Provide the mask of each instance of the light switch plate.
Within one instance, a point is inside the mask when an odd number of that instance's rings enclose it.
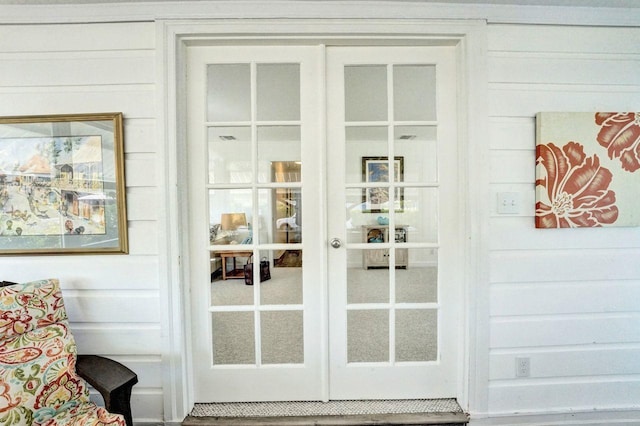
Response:
[[[498,214],[516,214],[520,213],[520,193],[516,192],[501,192],[497,194],[497,210]]]

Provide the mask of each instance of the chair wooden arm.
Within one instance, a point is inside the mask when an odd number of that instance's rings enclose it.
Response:
[[[130,400],[132,388],[138,381],[137,375],[127,367],[113,360],[99,356],[93,355],[78,355],[76,368],[79,375],[83,378],[101,394],[104,400],[106,409],[112,413],[122,414],[125,418],[127,426],[133,426]]]

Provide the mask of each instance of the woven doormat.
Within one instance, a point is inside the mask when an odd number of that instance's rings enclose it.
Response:
[[[236,403],[196,403],[190,415],[194,417],[277,417],[300,416],[337,416],[387,414],[442,413],[461,413],[462,411],[455,399],[424,399],[420,400],[390,400],[309,402],[258,402]]]

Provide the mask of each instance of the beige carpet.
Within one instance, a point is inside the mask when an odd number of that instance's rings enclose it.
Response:
[[[368,309],[364,310],[349,310],[347,318],[348,362],[389,362],[389,346],[390,324],[395,324],[396,361],[434,361],[437,355],[437,310],[421,309]],[[303,363],[303,319],[301,310],[261,312],[262,364]],[[256,364],[254,343],[255,339],[255,313],[251,310],[244,312],[218,312],[213,314],[214,328],[214,358],[218,364]],[[376,303],[386,303],[390,302],[389,269],[375,269],[349,268],[348,273],[347,298],[349,304]],[[396,288],[395,297],[397,303],[413,302],[428,303],[437,301],[437,269],[432,267],[396,269]],[[282,268],[271,268],[271,279],[262,283],[260,289],[262,305],[301,305],[303,297],[302,290],[302,268],[290,267]],[[212,304],[219,306],[251,306],[254,302],[254,287],[245,285],[243,280],[234,279],[212,282]]]

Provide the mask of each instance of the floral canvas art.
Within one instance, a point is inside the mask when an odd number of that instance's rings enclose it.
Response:
[[[536,172],[536,201],[535,222],[537,228],[565,228],[623,226],[640,226],[640,113],[628,112],[564,113],[544,112],[537,114]]]

